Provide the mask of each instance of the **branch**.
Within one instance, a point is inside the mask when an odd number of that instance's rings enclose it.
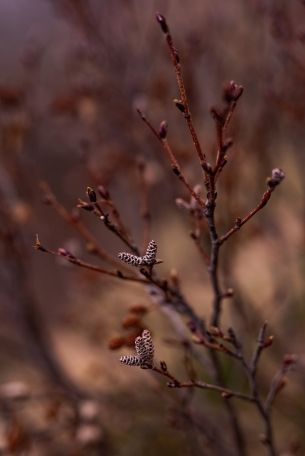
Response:
[[[200,207],[204,207],[204,203],[200,195],[195,192],[193,188],[189,183],[184,174],[172,149],[167,140],[167,125],[165,121],[161,122],[159,132],[153,127],[151,123],[143,113],[138,108],[137,111],[141,118],[161,144],[164,151],[168,157],[173,171],[186,188],[190,194],[198,203]]]
[[[67,211],[65,207],[59,202],[49,186],[46,182],[41,182],[40,187],[44,193],[44,202],[52,207],[63,220],[77,230],[84,240],[88,243],[87,246],[90,252],[95,254],[105,261],[113,265],[117,265],[119,263],[101,247],[98,244],[97,240],[85,226],[79,218],[80,217],[74,217],[71,213]]]
[[[140,212],[143,222],[143,237],[142,248],[144,252],[144,250],[148,244],[150,238],[151,226],[151,214],[149,209],[148,194],[148,189],[149,189],[145,174],[146,168],[146,164],[142,158],[138,162],[138,179],[139,183],[140,203]]]
[[[271,384],[270,389],[265,402],[265,408],[268,413],[270,413],[272,405],[276,397],[286,384],[286,380],[285,376],[294,366],[297,361],[296,355],[285,355],[280,370],[276,374],[273,379]]]
[[[219,239],[219,245],[223,244],[227,239],[237,231],[246,223],[257,213],[266,206],[272,194],[275,189],[280,183],[284,179],[285,175],[284,173],[280,168],[276,168],[272,170],[272,176],[267,179],[267,184],[269,188],[267,190],[263,195],[259,204],[242,219],[241,218],[237,218],[234,225],[226,234],[222,235]]]
[[[201,166],[205,173],[208,174],[210,171],[205,154],[202,150],[196,131],[194,126],[187,96],[180,62],[180,58],[177,50],[174,45],[173,41],[168,25],[164,16],[157,12],[156,19],[160,26],[162,31],[165,35],[174,67],[179,91],[180,97],[176,104],[178,108],[183,114],[186,120]]]
[[[113,277],[124,280],[135,282],[139,282],[144,284],[150,283],[146,280],[138,277],[125,275],[122,271],[118,270],[114,271],[111,271],[89,263],[83,261],[76,257],[71,253],[67,250],[63,248],[59,248],[57,251],[53,251],[43,246],[40,241],[38,235],[36,235],[36,239],[34,247],[37,250],[55,256],[60,257],[77,266],[96,272]]]
[[[253,402],[253,398],[248,395],[215,385],[201,381],[193,380],[182,382],[179,380],[168,371],[165,363],[161,361],[161,368],[157,368],[155,365],[152,369],[154,371],[170,380],[167,384],[168,387],[175,388],[198,388],[211,391],[214,391],[221,394],[224,399],[228,399],[233,397],[249,402]]]
[[[91,187],[87,187],[87,194],[93,208],[93,212],[104,224],[107,229],[113,233],[129,248],[137,255],[139,254],[139,250],[132,239],[122,223],[118,226],[113,223],[110,219],[108,214],[103,210],[101,206],[97,200],[97,197],[95,192]],[[81,200],[79,207],[83,206]],[[116,217],[119,217],[118,212]]]

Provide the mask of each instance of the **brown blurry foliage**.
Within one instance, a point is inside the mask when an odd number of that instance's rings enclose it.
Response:
[[[136,338],[147,326],[152,332],[158,358],[166,360],[168,371],[179,379],[193,378],[213,383],[207,346],[212,342],[194,335],[193,341],[186,343],[187,328],[171,324],[167,309],[162,313],[135,281],[134,285],[76,266],[60,254],[55,262],[31,249],[37,231],[46,246],[59,247],[85,262],[107,270],[107,257],[117,262],[116,254],[127,248],[90,213],[80,210],[78,196],[85,200],[87,186],[108,188],[114,208],[103,194],[103,207],[117,223],[116,210],[142,252],[151,237],[158,240],[158,253],[164,262],[156,267],[170,283],[180,287],[200,318],[210,316],[212,295],[206,265],[209,237],[205,218],[193,217],[199,211],[193,199],[173,174],[160,147],[139,119],[135,107],[146,113],[154,126],[166,117],[169,141],[187,181],[194,183],[194,190],[205,200],[204,185],[184,120],[172,101],[179,98],[167,52],[153,15],[160,9],[166,16],[179,51],[194,124],[208,158],[216,157],[215,124],[208,111],[212,105],[219,109],[220,87],[233,78],[246,89],[229,128],[235,142],[219,181],[216,221],[223,234],[260,202],[266,177],[275,166],[285,169],[286,178],[266,208],[223,245],[219,278],[224,289],[234,289],[223,302],[221,334],[212,328],[225,382],[235,391],[246,391],[246,383],[236,365],[221,352],[229,326],[234,328],[248,357],[256,346],[257,329],[267,320],[274,341],[263,354],[258,375],[263,394],[267,394],[270,379],[274,376],[273,393],[282,390],[274,405],[273,422],[277,446],[285,455],[304,453],[304,306],[304,193],[303,164],[305,96],[304,1],[234,0],[230,2],[200,1],[147,1],[144,6],[137,1],[32,0],[18,9],[8,0],[1,5],[0,140],[1,257],[0,270],[0,338],[1,342],[0,437],[1,451],[31,454],[115,454],[119,455],[166,454],[236,454],[223,402],[235,400],[191,388],[167,390],[161,377],[119,365],[117,348],[129,354]],[[257,437],[262,425],[250,406],[237,403],[237,414],[246,434],[246,454],[260,454],[264,449]],[[47,181],[70,220],[58,217],[44,198],[41,181]],[[284,352],[298,354],[298,366],[287,380],[282,362]],[[88,401],[99,412],[92,418],[83,412]],[[185,213],[174,205],[178,200]]]

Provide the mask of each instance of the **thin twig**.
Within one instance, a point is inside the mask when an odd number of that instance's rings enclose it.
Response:
[[[118,265],[118,261],[116,260],[110,255],[100,246],[95,238],[91,233],[85,226],[79,218],[75,218],[72,214],[68,212],[66,208],[59,202],[49,186],[46,182],[41,182],[40,186],[43,191],[45,195],[45,202],[52,207],[61,218],[79,232],[79,234],[83,237],[90,247],[90,251],[98,256],[103,260],[113,265]]]
[[[157,12],[156,18],[161,27],[161,29],[165,35],[166,41],[169,48],[170,53],[175,71],[179,92],[181,100],[180,101],[180,109],[183,113],[187,123],[201,166],[205,173],[209,173],[209,169],[205,153],[202,150],[193,122],[186,91],[180,62],[180,58],[177,50],[174,45],[172,36],[169,29],[168,25],[164,16],[158,13]]]
[[[286,384],[286,380],[285,376],[292,368],[296,364],[297,359],[295,355],[285,355],[282,365],[279,371],[275,375],[272,381],[265,403],[265,408],[268,413],[271,413],[271,407],[276,397],[282,389]]]
[[[231,328],[231,334],[232,340],[236,348],[241,364],[245,371],[255,406],[263,421],[265,429],[264,437],[262,442],[268,450],[269,456],[277,456],[277,453],[274,440],[273,429],[270,414],[268,410],[264,405],[262,400],[259,394],[256,375],[257,366],[256,364],[258,361],[261,351],[261,341],[265,334],[267,326],[268,325],[264,324],[260,331],[258,340],[258,344],[259,348],[257,346],[256,348],[251,361],[250,366],[244,356],[242,349],[242,345],[235,334]]]
[[[269,200],[273,191],[274,191],[274,188],[269,188],[263,195],[258,205],[243,218],[237,218],[234,226],[226,233],[219,238],[219,243],[220,245],[224,243],[231,236],[237,231],[245,224],[257,213],[262,209],[265,207]]]
[[[150,235],[151,229],[151,214],[149,209],[148,198],[148,184],[145,176],[146,166],[145,162],[141,159],[138,163],[138,178],[140,190],[139,192],[140,196],[140,206],[141,204],[140,212],[143,222],[143,236],[142,247],[143,253],[146,248],[151,237]]]
[[[148,284],[149,281],[138,277],[125,275],[122,271],[118,270],[114,271],[111,271],[81,260],[66,250],[67,249],[60,248],[56,251],[47,248],[40,243],[38,236],[36,236],[36,241],[34,247],[35,249],[48,254],[55,256],[60,257],[73,264],[82,268],[117,278],[123,280],[142,283],[143,284]]]
[[[251,375],[252,375],[254,379],[256,376],[257,368],[261,353],[266,346],[265,345],[265,341],[267,326],[267,322],[264,322],[264,323],[259,332],[257,340],[257,345],[255,351],[254,351],[252,360],[250,364]]]
[[[174,388],[198,388],[217,392],[221,394],[223,398],[228,399],[233,397],[249,402],[253,402],[253,398],[248,395],[215,385],[197,380],[181,382],[174,376],[168,372],[154,366],[154,367],[151,369],[159,374],[164,376],[170,380],[167,386]]]
[[[200,207],[204,207],[204,202],[200,196],[195,192],[193,188],[189,183],[183,172],[175,155],[166,137],[161,137],[157,130],[153,127],[151,123],[143,113],[138,108],[137,111],[144,122],[149,128],[160,143],[168,158],[170,162],[172,169],[174,173],[184,185],[190,194],[198,203]]]

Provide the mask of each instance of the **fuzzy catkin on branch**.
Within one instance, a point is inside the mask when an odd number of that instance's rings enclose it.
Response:
[[[155,264],[156,264],[157,244],[154,240],[151,240],[148,245],[146,252],[144,256],[139,256],[135,255],[125,252],[121,252],[118,254],[118,258],[124,262],[133,266],[151,266]]]
[[[138,366],[144,369],[152,369],[154,360],[154,346],[151,335],[149,330],[145,329],[142,333],[143,334],[135,339],[135,347],[136,355],[128,355],[120,357],[120,362],[127,365],[134,366]]]

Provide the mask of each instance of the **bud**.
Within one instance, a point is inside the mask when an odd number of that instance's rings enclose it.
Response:
[[[215,106],[211,108],[210,111],[212,117],[215,121],[215,122],[221,126],[223,126],[225,122],[225,113],[220,109],[222,108],[216,107]]]
[[[96,194],[93,188],[89,187],[88,186],[86,191],[88,196],[88,197],[90,201],[90,202],[95,203],[97,200]]]
[[[118,336],[111,338],[108,342],[108,348],[111,350],[116,350],[122,347],[125,343],[125,338],[122,336]]]
[[[196,233],[192,231],[191,233],[190,231],[190,236],[193,240],[197,241],[195,240],[198,240],[198,237]]]
[[[223,332],[220,330],[221,329],[215,326],[211,326],[210,328],[209,326],[209,332],[212,336],[219,337],[223,337]]]
[[[130,312],[122,321],[122,327],[126,329],[131,327],[138,326],[140,322],[140,319],[138,315],[131,313]]]
[[[233,139],[232,138],[229,138],[225,139],[225,140],[223,144],[223,150],[226,151],[231,147],[232,147],[233,143]]]
[[[11,382],[5,383],[0,386],[0,396],[6,399],[13,400],[21,400],[28,399],[30,396],[30,390],[28,386],[24,383],[19,381],[13,381]]]
[[[239,217],[238,216],[235,220],[235,223],[236,227],[240,228],[242,225],[242,219]]]
[[[157,12],[156,17],[157,21],[159,24],[161,28],[162,32],[166,34],[169,33],[169,29],[165,18],[162,14],[158,13]]]
[[[80,219],[80,211],[78,209],[80,208],[73,208],[71,212],[71,219],[72,223],[77,223]]]
[[[96,245],[90,242],[89,241],[86,245],[86,248],[87,252],[88,252],[92,254],[96,254],[98,250],[97,249]]]
[[[159,128],[159,132],[158,132],[160,140],[161,139],[165,139],[167,137],[168,125],[166,121],[165,120],[161,122]]]
[[[224,298],[225,297],[229,298],[234,296],[234,289],[232,288],[228,288],[224,294]]]
[[[99,425],[91,424],[81,424],[77,430],[76,433],[75,438],[81,445],[85,447],[87,446],[91,446],[101,441],[103,437],[103,432],[100,426]]]
[[[47,252],[47,250],[41,245],[38,234],[36,234],[35,242],[34,247],[37,250],[39,250],[43,252]]]
[[[237,84],[233,81],[230,81],[225,87],[223,92],[223,96],[224,100],[228,103],[235,102],[239,99],[243,92],[243,88],[242,86]]]
[[[202,344],[202,339],[197,335],[193,334],[191,338],[192,341],[197,344]]]
[[[182,101],[178,99],[174,99],[173,101],[177,108],[180,112],[185,113],[185,106]]]
[[[131,305],[129,308],[130,311],[137,314],[143,314],[147,313],[148,310],[146,306],[141,304],[134,304],[136,305]]]
[[[42,202],[46,205],[51,205],[53,203],[53,199],[51,195],[47,194],[45,194],[42,199]]]
[[[297,361],[297,356],[294,354],[286,354],[283,359],[283,364],[288,367],[296,363]]]
[[[167,382],[167,386],[171,388],[174,388],[179,387],[179,383],[173,381],[171,382]]]
[[[190,210],[190,204],[185,201],[184,199],[180,198],[176,198],[175,202],[178,208],[183,209]]]
[[[66,249],[64,248],[58,248],[57,252],[59,256],[61,256],[65,257],[70,261],[76,260],[76,257],[70,252]]]
[[[228,392],[222,392],[221,394],[222,398],[226,399],[230,399],[232,396],[232,394]]]
[[[165,361],[160,361],[160,367],[163,372],[167,372],[168,368],[167,370],[167,365]]]
[[[92,421],[97,419],[99,415],[99,405],[96,401],[90,400],[84,400],[79,404],[78,409],[80,418],[84,421],[89,422],[87,421]]]
[[[263,345],[264,348],[267,348],[271,346],[273,342],[274,338],[273,334],[272,336],[271,334],[265,341]]]
[[[141,336],[142,330],[142,328],[135,328],[132,332],[125,337],[125,343],[124,343],[126,347],[129,347],[134,348],[135,344],[135,339],[140,336]]]
[[[196,323],[192,320],[191,320],[187,322],[187,325],[191,332],[194,333],[197,331],[197,327]]]
[[[279,168],[274,168],[272,171],[271,178],[270,176],[267,180],[267,185],[272,189],[279,185],[285,177],[285,175],[284,171]]]
[[[103,185],[99,185],[97,188],[98,191],[101,197],[107,200],[110,198],[110,195],[108,191]]]
[[[179,277],[177,269],[173,268],[170,271],[170,278],[173,282],[177,282],[179,281]]]
[[[83,209],[87,211],[89,211],[89,212],[94,210],[94,206],[91,204],[84,201],[80,199],[78,201],[77,208]]]

